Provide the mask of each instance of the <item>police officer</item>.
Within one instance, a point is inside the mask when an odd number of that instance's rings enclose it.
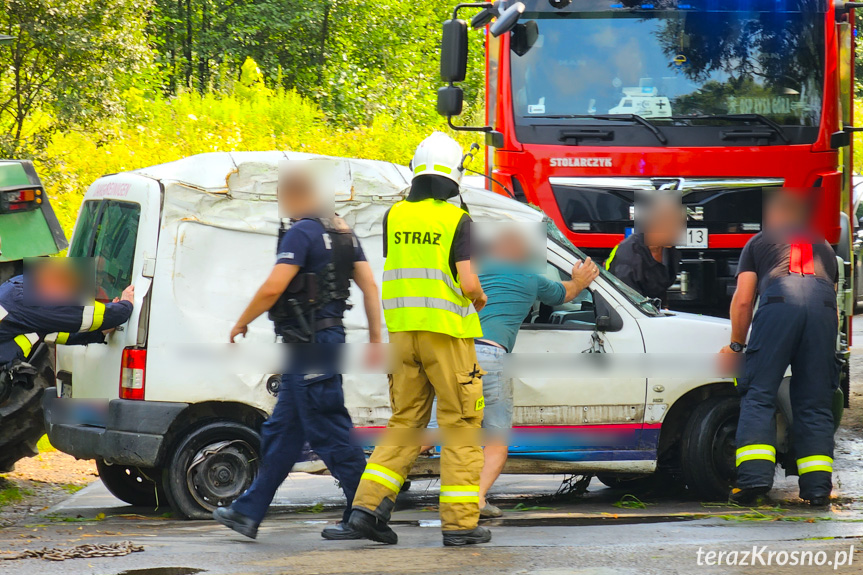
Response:
[[[15,276],[0,286],[0,394],[8,398],[16,384],[30,387],[36,370],[25,362],[32,358],[40,342],[74,345],[105,342],[105,332],[127,322],[133,310],[134,286],[129,286],[122,292],[122,296],[109,303],[95,301],[88,305],[80,305],[82,290],[88,283],[81,275],[81,268],[63,259],[47,259],[28,262],[24,275]]]
[[[371,268],[356,237],[341,219],[333,217],[332,205],[326,206],[314,174],[307,168],[292,168],[284,164],[279,179],[279,202],[282,213],[292,216],[292,225],[280,234],[276,265],[230,332],[230,340],[246,334],[249,323],[268,310],[277,332],[291,347],[292,364],[282,376],[277,403],[272,414],[262,426],[261,435],[262,460],[258,475],[248,490],[229,507],[216,509],[213,516],[217,521],[248,537],[253,538],[279,486],[288,475],[307,441],[339,482],[347,500],[346,519],[365,464],[362,448],[351,443],[352,422],[344,403],[341,375],[334,372],[338,351],[346,340],[342,321],[352,277],[363,293],[371,343],[381,342],[381,323],[378,291]],[[323,530],[322,536],[327,539],[355,539],[360,537],[347,528],[344,521]]]
[[[668,195],[661,194],[640,207],[644,212],[644,219],[639,222],[641,229],[632,234],[614,248],[605,264],[605,268],[622,281],[643,295],[667,303],[667,290],[675,281],[679,266],[679,252],[674,246],[680,237],[685,218],[679,200]]]
[[[839,377],[835,353],[837,318],[835,283],[838,271],[835,255],[830,245],[806,230],[806,201],[784,191],[770,198],[765,211],[765,231],[754,236],[743,249],[739,263],[736,289],[730,308],[732,328],[730,345],[723,348],[722,353],[745,353],[744,375],[735,382],[742,401],[736,441],[737,487],[732,491],[731,500],[743,504],[751,503],[772,488],[776,458],[775,415],[777,391],[789,365],[791,369],[792,439],[799,477],[800,497],[815,506],[826,505],[831,491],[834,422],[832,412],[832,399]],[[758,309],[752,317],[756,293],[760,296]],[[752,329],[746,346],[750,322]]]
[[[414,175],[408,198],[394,205],[385,216],[385,268],[383,280],[383,305],[393,359],[390,385],[392,416],[388,424],[391,440],[377,446],[365,470],[350,518],[350,526],[374,541],[395,544],[398,536],[387,526],[396,498],[420,450],[419,437],[409,432],[427,427],[435,395],[438,401],[438,420],[443,432],[452,431],[456,440],[442,448],[440,511],[444,545],[462,545],[488,542],[491,538],[490,530],[477,526],[479,515],[479,475],[484,461],[478,437],[471,437],[480,428],[483,412],[482,383],[473,338],[482,336],[477,310],[482,308],[487,299],[476,275],[470,269],[469,216],[465,210],[445,200],[457,195],[462,174],[462,152],[457,142],[437,131],[420,143],[412,163]]]

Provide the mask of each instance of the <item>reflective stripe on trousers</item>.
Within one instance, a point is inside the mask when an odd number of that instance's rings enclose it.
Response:
[[[456,485],[454,486],[441,486],[439,501],[443,503],[472,502],[479,502],[479,485]]]
[[[833,473],[833,460],[830,456],[817,455],[797,459],[797,464],[799,475],[815,471],[824,471],[829,473]]]
[[[372,463],[368,463],[360,479],[367,479],[378,483],[399,494],[405,480],[402,476],[387,468],[381,465]]]
[[[775,463],[776,459],[775,457],[776,453],[775,447],[765,444],[751,444],[738,448],[736,452],[736,464],[738,467],[741,463],[752,460],[765,460]]]

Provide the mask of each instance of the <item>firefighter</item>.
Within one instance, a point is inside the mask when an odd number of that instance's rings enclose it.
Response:
[[[736,439],[737,482],[730,498],[736,503],[749,504],[772,488],[776,458],[775,415],[777,391],[789,365],[791,369],[792,442],[799,476],[800,497],[814,506],[826,505],[832,489],[833,433],[832,399],[839,380],[835,349],[838,325],[835,284],[838,271],[835,254],[830,245],[806,229],[806,202],[798,196],[777,192],[768,202],[765,213],[765,231],[754,236],[743,249],[738,266],[737,285],[730,308],[732,328],[731,343],[721,353],[745,353],[743,376],[736,380],[741,406]],[[753,320],[753,310],[756,294],[761,298]],[[746,337],[751,324],[752,330],[746,345]]]
[[[477,311],[483,307],[487,299],[476,275],[471,271],[469,227],[471,221],[465,209],[445,201],[457,195],[463,170],[461,149],[456,142],[444,134],[436,131],[418,146],[412,164],[414,174],[408,198],[394,205],[385,216],[384,235],[385,264],[383,282],[383,305],[393,359],[390,387],[392,413],[387,432],[397,440],[376,447],[367,465],[354,502],[349,525],[369,539],[390,544],[397,543],[397,535],[387,526],[397,496],[421,448],[419,441],[405,441],[411,431],[427,427],[435,395],[438,402],[438,420],[443,432],[450,430],[457,439],[442,448],[440,510],[444,546],[484,543],[491,540],[491,531],[479,525],[479,476],[484,462],[478,434],[483,414],[482,372],[477,364],[474,338],[482,335]]]
[[[89,283],[82,276],[82,268],[67,260],[46,259],[29,262],[24,275],[15,276],[0,286],[0,395],[7,397],[12,393],[14,385],[32,386],[36,371],[27,361],[34,357],[42,342],[72,345],[82,345],[92,343],[104,343],[107,332],[128,321],[133,309],[134,287],[130,285],[122,292],[122,296],[109,303],[94,301],[88,305],[80,305],[82,290]]]
[[[667,305],[667,290],[675,281],[679,266],[679,253],[675,246],[680,237],[685,220],[684,212],[678,200],[668,195],[660,195],[649,203],[645,202],[643,229],[637,230],[614,248],[605,264],[605,268],[622,281],[643,295],[660,301]]]
[[[362,448],[351,441],[352,421],[345,406],[341,375],[334,371],[346,336],[342,321],[352,278],[363,293],[370,343],[376,344],[381,342],[381,322],[378,292],[371,267],[356,236],[325,202],[313,170],[293,167],[286,163],[280,169],[278,197],[281,213],[292,216],[292,225],[280,233],[275,266],[231,331],[230,342],[247,333],[248,324],[268,310],[278,336],[289,345],[290,365],[282,376],[276,407],[261,429],[261,464],[258,475],[248,490],[229,506],[214,510],[215,520],[250,538],[256,538],[258,529],[277,490],[298,460],[307,441],[339,482],[347,500],[343,521],[322,531],[324,539],[360,539],[345,524],[356,489],[365,466],[365,456]]]

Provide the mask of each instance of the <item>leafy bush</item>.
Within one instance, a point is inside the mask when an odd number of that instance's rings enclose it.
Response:
[[[434,129],[445,129],[443,119],[431,125],[427,121],[415,121],[405,115],[394,118],[379,113],[367,126],[346,127],[330,123],[317,105],[293,91],[267,88],[254,61],[247,59],[241,77],[228,93],[181,91],[175,96],[148,95],[136,88],[129,88],[124,95],[125,113],[114,119],[102,122],[93,130],[67,132],[55,135],[39,158],[37,168],[45,183],[55,210],[67,234],[71,232],[84,193],[89,185],[102,175],[132,170],[206,152],[225,151],[285,150],[381,160],[407,164],[417,144]],[[466,146],[480,138],[476,134],[453,134]]]

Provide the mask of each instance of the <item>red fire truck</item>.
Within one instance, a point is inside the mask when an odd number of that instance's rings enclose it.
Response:
[[[846,262],[845,277],[852,278],[850,258],[852,73],[854,3],[834,4],[829,0],[526,0],[513,2],[459,4],[444,26],[440,76],[449,84],[438,91],[438,109],[454,128],[486,132],[489,187],[541,207],[578,247],[600,261],[632,230],[635,194],[665,189],[679,190],[688,215],[679,282],[669,295],[670,308],[727,316],[739,254],[746,241],[761,229],[762,197],[775,187],[814,188],[813,219]],[[486,126],[455,125],[453,118],[462,112],[463,91],[458,85],[467,75],[468,23],[458,18],[460,10],[474,10],[472,27],[486,31]]]

